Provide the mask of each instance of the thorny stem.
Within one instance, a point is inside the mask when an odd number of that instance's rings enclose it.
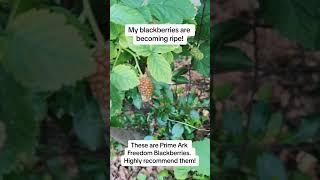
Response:
[[[136,66],[135,66],[138,70],[140,74],[140,75],[144,75],[143,74],[140,68],[138,61],[138,57],[132,52],[128,49],[124,49],[131,54],[134,58]]]
[[[11,25],[14,19],[18,9],[20,2],[20,0],[16,0],[15,2],[14,0],[14,3],[8,19],[7,26],[6,25],[6,30],[8,30],[8,29]]]
[[[196,129],[200,131],[205,131],[210,132],[210,130],[198,128],[189,124],[179,121],[168,119],[170,121],[182,124],[190,127]]]
[[[96,39],[98,42],[98,50],[102,50],[102,48],[106,46],[104,40],[104,38],[101,32],[94,16],[92,12],[92,11],[89,0],[83,0],[84,13],[86,16],[95,35]]]

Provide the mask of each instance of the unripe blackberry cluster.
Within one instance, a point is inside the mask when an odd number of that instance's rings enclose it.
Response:
[[[143,102],[147,102],[151,100],[151,97],[154,89],[152,81],[148,76],[147,74],[144,74],[140,76],[139,81],[139,91],[141,95],[142,99]]]

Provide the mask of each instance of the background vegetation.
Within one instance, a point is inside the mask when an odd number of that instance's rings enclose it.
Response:
[[[106,34],[107,14],[105,10],[107,6],[105,1],[64,1],[36,0],[24,1],[16,0],[10,1],[0,0],[0,79],[1,83],[0,98],[0,179],[47,179],[107,179],[105,156],[107,152],[104,142],[105,120],[107,109],[104,105],[109,103],[105,99],[107,86],[106,79],[106,49],[105,37],[101,34]]]
[[[285,1],[271,0],[249,1],[238,1],[234,0],[220,1],[216,0],[213,6],[213,12],[212,45],[214,57],[214,85],[213,89],[216,109],[215,124],[213,128],[214,136],[212,145],[213,163],[212,169],[213,179],[277,179],[281,180],[290,179],[319,179],[319,132],[320,121],[318,103],[319,105],[319,55],[317,51],[319,47],[319,14],[318,9],[320,5],[319,1],[309,0],[302,2],[293,0]]]

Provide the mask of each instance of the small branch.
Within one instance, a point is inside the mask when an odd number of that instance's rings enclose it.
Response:
[[[205,131],[210,132],[210,130],[205,129],[201,129],[186,123],[174,120],[168,119],[170,121],[182,124],[190,127],[196,129],[200,131]]]
[[[206,0],[203,0],[203,6],[201,19],[200,24],[199,33],[198,31],[197,36],[196,43],[198,47],[199,44],[201,31],[202,31],[203,20],[204,18],[204,13],[206,6]]]
[[[242,147],[242,151],[244,154],[244,156],[242,156],[241,163],[244,163],[244,161],[247,157],[246,152],[247,154],[248,148],[248,144],[250,144],[249,131],[250,124],[252,119],[250,115],[251,115],[251,112],[253,104],[254,96],[257,90],[258,77],[259,61],[257,43],[258,34],[257,31],[257,19],[256,15],[255,15],[253,27],[253,38],[254,56],[255,62],[254,64],[253,71],[252,88],[251,86],[252,90],[250,97],[250,100],[248,106],[249,106],[248,111],[249,117],[247,122],[245,126],[245,138],[244,143]]]
[[[140,68],[138,61],[138,57],[132,52],[128,49],[124,49],[131,54],[134,58],[136,65],[135,67],[137,68],[140,74],[140,75],[144,75],[143,74]]]
[[[104,41],[105,41],[103,36],[101,32],[94,16],[92,12],[92,8],[91,8],[89,0],[83,0],[84,13],[86,16],[90,24],[95,35],[97,42],[98,40],[98,45],[102,45],[100,46],[102,47],[98,46],[99,50],[101,50],[106,46]]]
[[[114,65],[116,65],[122,50],[121,47],[118,52],[115,60]]]
[[[7,24],[6,29],[7,31],[8,29],[11,25],[14,19],[18,9],[20,2],[20,0],[16,0],[15,2],[14,0],[14,3],[10,12],[10,13]]]

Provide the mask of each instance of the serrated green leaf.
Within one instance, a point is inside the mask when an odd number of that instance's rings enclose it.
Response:
[[[216,99],[216,100],[221,101],[223,101],[230,97],[234,89],[234,88],[231,82],[227,82],[221,85],[216,85],[214,89],[213,88],[213,93]]]
[[[110,86],[110,95],[111,99],[109,100],[111,100],[110,104],[111,112],[111,116],[113,116],[119,113],[120,112],[121,112],[123,100],[124,98],[124,93],[119,90],[111,83]]]
[[[0,66],[0,85],[1,83],[0,98],[1,101],[0,106],[0,119],[1,127],[2,142],[0,145],[0,177],[4,174],[11,172],[17,165],[23,164],[24,161],[29,159],[33,155],[37,142],[37,137],[39,133],[39,122],[35,117],[33,108],[32,95],[30,91],[24,88],[14,80],[14,78],[9,74]]]
[[[199,120],[200,118],[199,112],[195,110],[191,110],[190,113],[190,118],[193,120]]]
[[[26,1],[19,1],[19,6],[18,4],[17,12],[15,13],[20,14],[27,11],[31,9],[38,8],[43,8],[48,6],[46,5],[50,2],[47,0],[30,0]],[[7,2],[9,2],[12,7],[15,3],[17,3],[18,0],[10,0]]]
[[[125,40],[122,40],[126,42],[126,45],[138,55],[141,56],[149,56],[154,53],[158,53],[163,54],[168,53],[175,50],[177,47],[178,46],[170,45],[135,45],[134,46],[132,37],[125,37]]]
[[[230,111],[225,111],[223,115],[223,126],[225,130],[230,132],[231,133],[236,136],[237,135],[241,134],[243,127],[242,128],[242,123],[241,112],[236,110],[232,110]]]
[[[204,55],[203,59],[199,60],[192,60],[192,66],[194,70],[195,70],[204,76],[209,77],[210,73],[210,44],[208,43],[204,43],[200,45],[199,49],[203,54]]]
[[[145,6],[141,7],[140,6],[137,10],[142,14],[147,22],[151,22],[152,20],[152,15],[150,10],[149,7]]]
[[[167,83],[171,83],[172,72],[171,69],[170,65],[165,59],[162,55],[157,54],[153,54],[149,56],[147,62],[147,67],[152,77],[157,81]]]
[[[177,84],[187,84],[189,81],[186,77],[182,76],[176,76],[172,78],[172,81],[176,83]]]
[[[210,19],[211,14],[210,13],[210,1],[204,1],[204,3],[201,3],[201,5],[198,9],[198,13],[196,17],[197,26],[196,27],[196,37],[194,38],[198,39],[198,38],[202,40],[208,40],[208,37],[210,37],[211,22]],[[205,8],[203,11],[204,4],[205,3]],[[214,44],[217,42],[213,41]]]
[[[170,52],[162,54],[166,60],[169,64],[172,64],[174,60],[173,54]]]
[[[320,129],[320,117],[319,115],[315,115],[317,116],[309,117],[304,118],[302,123],[297,133],[292,137],[292,141],[296,143],[303,142],[307,140],[311,140],[315,137],[317,133]]]
[[[142,99],[140,93],[138,93],[137,89],[134,89],[134,91],[132,91],[131,95],[133,102],[134,106],[138,109],[141,109],[142,103]]]
[[[282,124],[283,122],[283,117],[281,113],[275,113],[271,115],[270,120],[267,127],[266,134],[267,137],[275,137],[280,133]]]
[[[195,166],[194,169],[196,171],[200,174],[207,175],[205,176],[210,176],[210,158],[207,157],[210,157],[210,140],[207,138],[202,139],[204,140],[199,141],[195,141],[192,146],[195,148],[196,153],[199,157],[199,166]]]
[[[312,49],[320,49],[320,24],[319,20],[320,16],[319,9],[320,5],[320,1],[316,0],[307,0],[303,1],[295,0],[286,0],[282,1],[272,0],[260,0],[260,3],[262,14],[266,22],[272,24],[275,28],[279,30],[281,34],[285,35],[287,37],[292,41],[297,42],[303,45],[304,47]]]
[[[184,66],[180,68],[174,70],[173,74],[173,78],[175,76],[178,76],[176,77],[186,74],[188,72],[188,68]]]
[[[129,47],[130,43],[130,40],[133,38],[125,36],[125,34],[121,34],[119,37],[119,44],[122,49],[125,49]]]
[[[287,178],[286,172],[283,164],[280,159],[273,155],[274,154],[267,153],[263,153],[258,159],[256,164],[257,174],[260,180],[286,180]]]
[[[137,176],[137,180],[146,180],[147,178],[147,176],[145,174],[141,173],[140,172]]]
[[[57,13],[53,13],[48,10],[35,10],[33,9],[16,17],[9,28],[9,34],[6,40],[8,49],[4,57],[4,65],[6,69],[13,73],[14,77],[25,86],[31,88],[42,91],[55,90],[59,89],[62,85],[73,85],[76,81],[88,76],[94,72],[96,68],[96,64],[91,57],[92,52],[85,44],[77,29],[70,25],[66,24],[66,16]]]
[[[88,46],[95,46],[96,44],[96,43],[93,38],[92,33],[91,27],[87,24],[80,22],[77,16],[70,11],[62,7],[53,6],[55,7],[49,7],[50,11],[60,14],[63,14],[66,18],[66,23],[64,24],[69,24],[75,27],[78,31],[84,41],[87,47]]]
[[[168,170],[165,169],[161,171],[157,176],[159,178],[165,179],[164,178],[169,176],[169,174]]]
[[[225,46],[219,49],[218,49],[215,55],[215,68],[218,72],[231,71],[240,71],[247,70],[253,67],[253,62],[243,51],[238,48],[229,46]]]
[[[133,8],[128,7],[120,4],[114,4],[110,9],[110,21],[114,23],[122,25],[131,24],[146,24],[147,22],[145,20],[143,15],[137,10]]]
[[[110,40],[114,40],[120,36],[120,35],[124,33],[124,26],[110,22]]]
[[[143,6],[144,2],[144,0],[121,0],[121,1],[123,4],[132,8],[139,8]]]
[[[118,52],[116,48],[116,47],[112,41],[110,43],[110,58],[112,59],[117,57]]]
[[[267,124],[267,120],[269,119],[270,115],[270,105],[263,102],[258,102],[253,105],[250,116],[251,120],[250,119],[249,129],[251,133],[259,133],[263,132],[266,128]]]
[[[232,42],[238,40],[242,38],[251,30],[251,26],[248,24],[238,19],[229,19],[231,20],[224,21],[214,25],[212,29],[212,41],[215,47],[220,47],[220,46],[225,44],[226,43]]]
[[[110,77],[111,75],[111,83],[118,89],[122,91],[126,91],[135,87],[138,86],[139,82],[136,72],[129,66],[127,65],[117,65],[119,66],[115,66],[112,71]]]
[[[172,139],[179,139],[182,135],[184,131],[184,126],[182,124],[178,123],[176,123],[173,127],[171,131],[172,135]]]
[[[164,54],[175,50],[178,46],[174,45],[150,45],[150,51],[153,53],[159,53]]]
[[[132,55],[126,51],[122,51],[119,56],[117,61],[115,62],[114,62],[113,66],[115,66],[129,62],[130,59],[133,59]]]
[[[119,1],[117,0],[110,0],[110,7],[117,3]]]
[[[261,86],[258,91],[257,94],[259,100],[267,102],[270,102],[272,98],[272,87],[273,86],[266,84],[262,86]]]
[[[79,111],[80,112],[75,113],[73,120],[73,126],[76,134],[81,142],[86,145],[89,149],[93,151],[97,149],[101,144],[103,137],[103,123],[102,119],[100,115],[99,106],[93,99],[92,99],[82,106],[84,108]]]
[[[181,166],[183,167],[176,167],[178,166],[174,167],[174,177],[179,180],[184,180],[188,177],[188,173],[191,169],[191,167],[187,167]]]
[[[151,12],[160,22],[161,23],[174,23],[179,24],[180,22],[181,24],[184,19],[192,19],[196,14],[196,10],[190,0],[174,0],[176,1],[168,0],[149,0],[148,3],[148,7],[150,8]]]

